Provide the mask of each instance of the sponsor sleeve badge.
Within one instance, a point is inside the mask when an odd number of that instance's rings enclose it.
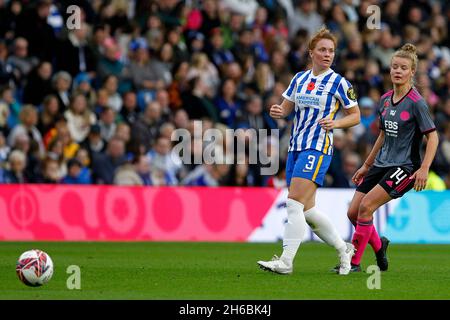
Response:
[[[351,86],[349,89],[348,87],[347,93],[346,93],[349,99],[353,101],[356,101],[357,100],[357,96],[353,88]]]

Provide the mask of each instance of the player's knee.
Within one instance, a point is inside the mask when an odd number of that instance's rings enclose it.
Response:
[[[369,202],[371,201],[364,201],[364,198],[363,201],[361,201],[358,212],[358,219],[366,219],[371,218],[374,210],[374,206]]]
[[[297,197],[289,195],[288,194],[288,199],[291,199],[303,205],[304,208],[305,206],[305,202],[301,197]]]
[[[290,191],[288,195],[288,199],[289,198],[298,202],[302,203],[304,205],[308,202],[307,199],[304,194],[303,196],[300,192]]]
[[[349,220],[350,220],[352,224],[356,224],[356,223],[358,216],[358,211],[351,208],[347,211],[347,216]]]

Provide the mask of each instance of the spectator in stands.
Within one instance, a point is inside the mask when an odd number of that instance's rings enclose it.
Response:
[[[41,104],[45,96],[53,92],[52,91],[51,79],[52,71],[52,64],[46,61],[43,61],[38,64],[30,73],[26,84],[24,89],[23,98],[23,102],[27,104],[32,104],[37,106]]]
[[[59,112],[59,106],[57,96],[50,94],[43,99],[42,108],[40,113],[38,122],[37,127],[44,136],[48,133],[50,129],[55,128],[56,122],[61,116]]]
[[[219,120],[218,112],[212,101],[207,97],[208,88],[204,81],[201,77],[195,77],[189,81],[189,90],[185,92],[182,96],[183,105],[182,106],[184,110],[188,113],[190,119],[198,119],[207,118],[211,119],[215,122]]]
[[[7,45],[5,41],[1,39],[0,40],[0,85],[4,86],[5,85],[11,85],[12,79],[12,75],[6,62],[8,55],[9,54]]]
[[[261,97],[257,95],[252,95],[248,100],[245,106],[245,110],[242,115],[242,116],[237,119],[236,123],[236,127],[239,128],[249,129],[251,128],[256,130],[263,129],[269,129],[269,125],[266,120],[266,118],[263,113],[263,108],[262,101]]]
[[[14,92],[13,88],[7,86],[1,91],[0,108],[0,117],[1,121],[0,126],[0,130],[4,132],[5,134],[19,123],[19,116],[22,105],[16,100],[14,96]]]
[[[222,84],[220,90],[220,94],[216,98],[214,102],[215,106],[219,109],[220,121],[225,124],[229,127],[233,127],[236,119],[242,116],[241,103],[237,99],[237,90],[235,82],[231,79],[225,79]]]
[[[25,169],[27,164],[26,159],[26,155],[22,151],[18,150],[14,150],[9,154],[9,159],[8,166],[9,164],[9,169],[3,172],[3,177],[2,179],[4,183],[14,184],[17,183],[25,183],[29,181],[25,174]]]
[[[56,157],[55,157],[50,156],[43,160],[42,165],[42,179],[39,183],[50,184],[55,184],[63,182],[61,179],[60,170],[60,166],[59,162]]]
[[[83,167],[81,162],[76,158],[71,158],[67,163],[67,175],[63,178],[61,182],[65,184],[90,184],[91,180],[90,176],[87,171],[83,171]]]
[[[74,96],[80,94],[84,95],[90,108],[92,108],[95,106],[97,99],[97,95],[93,87],[92,86],[92,80],[88,73],[80,73],[74,78],[73,85],[73,90],[72,95]]]
[[[130,142],[131,138],[131,128],[127,123],[123,122],[119,122],[118,124],[117,122],[115,133],[114,135],[119,138],[123,140],[125,143],[126,144]]]
[[[167,177],[167,185],[176,185],[178,181],[177,177],[178,173],[182,166],[182,162],[178,155],[174,154],[171,150],[171,142],[167,137],[159,136],[156,140],[154,146],[147,154],[148,159],[153,167],[163,171],[165,176]]]
[[[275,77],[268,63],[259,63],[256,65],[255,76],[254,80],[255,84],[256,94],[260,95],[262,98],[266,98],[272,91],[274,87],[275,83]]]
[[[77,151],[75,157],[80,163],[81,165],[81,171],[80,175],[84,177],[87,179],[91,180],[91,184],[92,183],[91,176],[91,172],[90,167],[91,161],[88,150],[83,147],[80,147]]]
[[[168,139],[171,140],[174,133],[176,129],[175,125],[171,122],[167,122],[163,124],[160,129],[159,135]]]
[[[82,22],[79,28],[69,31],[67,38],[58,43],[58,47],[56,61],[57,69],[66,71],[73,77],[82,72],[92,73],[96,71],[96,65],[95,56],[88,45],[87,38],[89,30],[88,29],[88,25],[84,22]]]
[[[221,29],[219,28],[215,28],[208,31],[209,38],[208,55],[211,61],[219,70],[219,71],[223,71],[226,64],[230,63],[235,61],[236,59],[231,50],[224,48],[224,41]]]
[[[122,98],[118,92],[117,93],[118,87],[118,80],[116,76],[112,75],[108,75],[105,79],[103,86],[103,87],[106,91],[108,95],[108,99],[107,104],[114,112],[119,113],[122,107],[123,102]]]
[[[371,98],[367,97],[363,97],[357,102],[360,108],[361,114],[361,123],[351,128],[350,130],[354,135],[355,140],[357,140],[368,132],[373,122],[377,120],[376,109],[375,102]]]
[[[109,33],[110,29],[106,25],[102,24],[98,24],[93,26],[92,37],[88,40],[88,44],[93,54],[96,61],[102,64],[101,61],[104,56],[106,51],[107,43],[113,43],[112,39]],[[101,67],[99,66],[97,70],[97,75],[102,79],[106,75],[104,72],[103,66]]]
[[[218,4],[217,1],[211,0],[207,0],[203,2],[203,4],[201,12],[201,26],[199,30],[202,34],[206,35],[210,34],[208,33],[213,29],[221,26],[221,22],[219,18]]]
[[[99,119],[98,124],[100,128],[100,133],[103,140],[108,141],[109,141],[111,137],[115,135],[117,127],[117,125],[115,121],[116,115],[115,111],[111,108],[104,108],[100,116],[100,121]]]
[[[0,133],[0,167],[2,167],[4,163],[8,160],[9,153],[11,152],[11,148],[6,143],[6,139],[3,133],[1,131]]]
[[[323,19],[316,11],[316,6],[315,1],[311,0],[300,0],[295,2],[295,8],[285,7],[285,8],[288,19],[289,33],[290,37],[292,37],[296,34],[299,29],[304,29],[308,31],[308,35],[311,36],[323,25]],[[286,6],[289,2],[284,2],[279,4]]]
[[[199,165],[185,177],[181,183],[181,185],[190,186],[205,186],[216,187],[224,184],[223,180],[229,172],[229,165],[225,164],[214,164],[210,165],[206,164],[201,164],[203,165]]]
[[[94,111],[98,119],[99,116],[100,118],[100,115],[103,109],[109,107],[108,102],[109,97],[108,93],[105,89],[101,88],[97,91],[97,98],[96,103],[94,107]]]
[[[146,25],[147,29],[148,30],[144,31],[143,32],[148,43],[150,48],[157,48],[161,47],[162,43],[164,40],[164,27],[161,21],[161,18],[156,14],[150,14],[147,19]]]
[[[19,16],[22,12],[23,8],[21,1],[17,0],[13,0],[4,4],[0,10],[0,38],[6,39],[10,41],[15,38],[15,29]]]
[[[205,86],[205,94],[208,98],[212,98],[216,95],[217,91],[220,81],[218,71],[216,67],[210,61],[208,57],[205,53],[195,53],[192,57],[192,61],[188,72],[186,76],[189,80],[197,77],[201,78]]]
[[[80,143],[88,136],[89,132],[90,126],[96,123],[96,118],[94,113],[89,109],[85,96],[80,94],[74,96],[71,100],[70,106],[68,110],[63,114],[67,120],[67,125],[69,129],[71,137],[78,143]]]
[[[168,121],[171,115],[171,113],[169,97],[168,91],[164,89],[161,89],[156,92],[155,100],[160,104],[161,108],[161,118],[164,122]]]
[[[148,157],[142,154],[135,156],[135,159],[134,164],[136,172],[139,176],[141,178],[142,182],[143,185],[148,186],[153,185],[152,176],[151,166]],[[158,185],[163,185],[161,184],[155,184]]]
[[[158,50],[157,58],[161,64],[164,70],[164,71],[165,76],[168,84],[172,81],[172,76],[171,71],[175,62],[174,50],[172,46],[169,42],[165,42],[161,47],[159,51]]]
[[[386,25],[384,25],[380,32],[379,39],[375,45],[375,47],[370,50],[370,57],[378,61],[381,66],[381,70],[388,70],[390,66],[390,59],[395,51],[393,47],[394,45],[394,40],[392,36],[390,28]]]
[[[89,154],[89,157],[92,159],[94,153],[103,153],[106,149],[107,144],[105,140],[101,138],[101,129],[99,125],[98,124],[94,124],[90,126],[90,128],[89,133],[87,137],[81,144],[81,146],[87,150]]]
[[[343,165],[343,173],[346,179],[344,184],[340,186],[345,188],[352,187],[356,187],[356,186],[353,181],[352,183],[352,178],[355,173],[359,168],[361,164],[361,159],[357,153],[353,152],[349,152],[349,153],[344,154]]]
[[[205,47],[205,37],[202,33],[197,31],[192,30],[190,31],[189,31],[187,35],[188,37],[188,49],[191,54],[191,55],[195,53],[203,52]]]
[[[53,29],[47,22],[48,17],[50,13],[50,8],[52,4],[52,0],[38,0],[36,6],[29,6],[21,12],[17,20],[16,31],[16,37],[23,37],[29,42],[29,54],[36,57],[41,61],[52,61],[55,55],[54,48],[55,50],[56,38]]]
[[[184,61],[175,65],[173,69],[173,79],[172,83],[168,87],[169,100],[169,104],[172,110],[177,110],[181,108],[183,104],[182,95],[189,87],[188,80],[187,76],[190,68],[189,62]]]
[[[70,90],[72,82],[72,78],[69,73],[64,71],[60,71],[53,75],[52,80],[52,84],[54,91],[54,93],[57,97],[59,101],[59,109],[62,113],[69,108],[71,95]]]
[[[136,122],[139,116],[139,112],[137,102],[137,98],[135,92],[131,91],[128,91],[123,94],[123,105],[121,110],[120,113],[121,118],[131,126],[132,125]]]
[[[12,129],[7,139],[8,145],[13,146],[16,136],[24,134],[30,137],[30,144],[31,148],[30,152],[35,153],[40,157],[44,156],[45,151],[42,136],[36,126],[38,121],[38,111],[34,106],[30,105],[25,105],[21,110],[19,115],[20,119],[20,123]]]
[[[15,81],[16,85],[22,88],[24,86],[26,78],[33,68],[38,64],[39,60],[35,57],[28,55],[28,41],[24,38],[20,37],[14,40],[14,53],[8,57],[6,63],[10,69]]]
[[[159,129],[163,122],[161,118],[161,105],[156,101],[151,101],[147,106],[145,110],[138,120],[133,124],[132,130],[132,140],[138,143],[142,143],[145,147],[146,151],[148,151],[154,142],[158,134]]]
[[[249,169],[248,162],[245,162],[241,163],[237,163],[232,166],[231,165],[230,171],[228,175],[228,180],[225,185],[234,186],[238,186],[242,187],[251,186],[253,185],[251,177],[252,177],[249,173]]]
[[[136,160],[131,163],[128,162],[122,165],[116,169],[114,176],[114,184],[119,185],[137,186],[141,186],[145,184],[144,183],[142,179],[137,172],[136,166],[136,162],[134,162],[138,160]]]
[[[92,169],[93,181],[97,184],[113,184],[114,180],[114,176],[116,169],[127,162],[125,154],[125,145],[124,141],[118,138],[114,137],[109,140],[106,151],[105,153],[92,153]]]
[[[112,43],[104,48],[104,55],[100,55],[97,70],[97,76],[102,83],[108,75],[114,75],[119,81],[124,80],[126,73],[124,64],[121,60],[121,54],[120,49],[116,43]]]
[[[165,82],[164,75],[164,69],[161,64],[152,58],[149,51],[148,45],[145,39],[139,37],[132,45],[133,56],[129,66],[129,70],[134,86],[139,90],[146,90],[155,91],[165,87],[168,83]]]
[[[284,75],[289,75],[290,72],[287,58],[287,54],[280,49],[276,48],[272,53],[270,63],[270,68],[273,73],[275,80],[279,79]]]
[[[71,158],[73,158],[80,147],[79,143],[78,143],[72,138],[68,124],[59,126],[58,125],[57,134],[55,138],[61,141],[62,145],[64,161],[66,161]]]

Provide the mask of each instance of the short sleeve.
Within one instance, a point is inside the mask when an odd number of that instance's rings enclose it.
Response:
[[[290,84],[286,90],[282,95],[284,98],[292,102],[295,102],[295,96],[297,85],[297,80],[299,77],[303,72],[298,72],[291,81]]]
[[[382,103],[383,100],[381,100],[377,110],[377,112],[379,119],[379,126],[380,130],[385,131],[385,127],[383,119],[382,119],[383,117],[382,112],[383,114],[384,107],[381,107]]]
[[[339,85],[337,90],[336,91],[335,96],[340,102],[342,106],[346,109],[353,108],[351,107],[357,106],[357,97],[353,87],[349,81],[348,81],[344,78],[342,78]]]
[[[417,123],[421,132],[424,134],[434,131],[436,128],[431,116],[428,106],[425,101],[422,99],[420,100],[414,104],[414,113],[416,120]]]

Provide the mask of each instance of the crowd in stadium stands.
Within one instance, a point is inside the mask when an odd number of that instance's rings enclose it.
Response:
[[[325,187],[354,187],[350,179],[365,159],[378,134],[377,108],[380,96],[391,88],[389,73],[390,59],[395,50],[408,41],[417,46],[420,60],[415,85],[428,104],[439,132],[440,146],[430,171],[429,189],[450,189],[450,69],[449,30],[450,6],[447,1],[397,0],[388,1],[342,0],[83,0],[77,2],[81,12],[79,27],[67,28],[77,20],[67,9],[72,1],[30,0],[0,1],[0,183],[116,184],[121,185],[260,186],[285,187],[284,168],[289,141],[291,120],[274,120],[267,115],[270,105],[282,102],[282,94],[295,74],[310,67],[308,55],[308,37],[324,24],[339,38],[333,69],[347,78],[355,87],[361,112],[361,124],[348,130],[334,130],[334,154]],[[256,147],[270,148],[270,156],[279,160],[278,174],[266,176],[261,173],[262,164],[250,162],[250,149],[231,151],[240,164],[190,164],[183,160],[202,153],[202,137],[194,134],[195,120],[201,120],[202,129],[241,129],[237,139],[251,139],[251,129],[279,129],[279,139],[271,135]],[[189,154],[176,155],[171,135],[178,128],[192,133]],[[381,22],[377,28],[368,28],[368,20],[373,13],[368,7],[374,4],[380,8]],[[229,155],[229,138],[215,143],[214,151],[225,160]]]

